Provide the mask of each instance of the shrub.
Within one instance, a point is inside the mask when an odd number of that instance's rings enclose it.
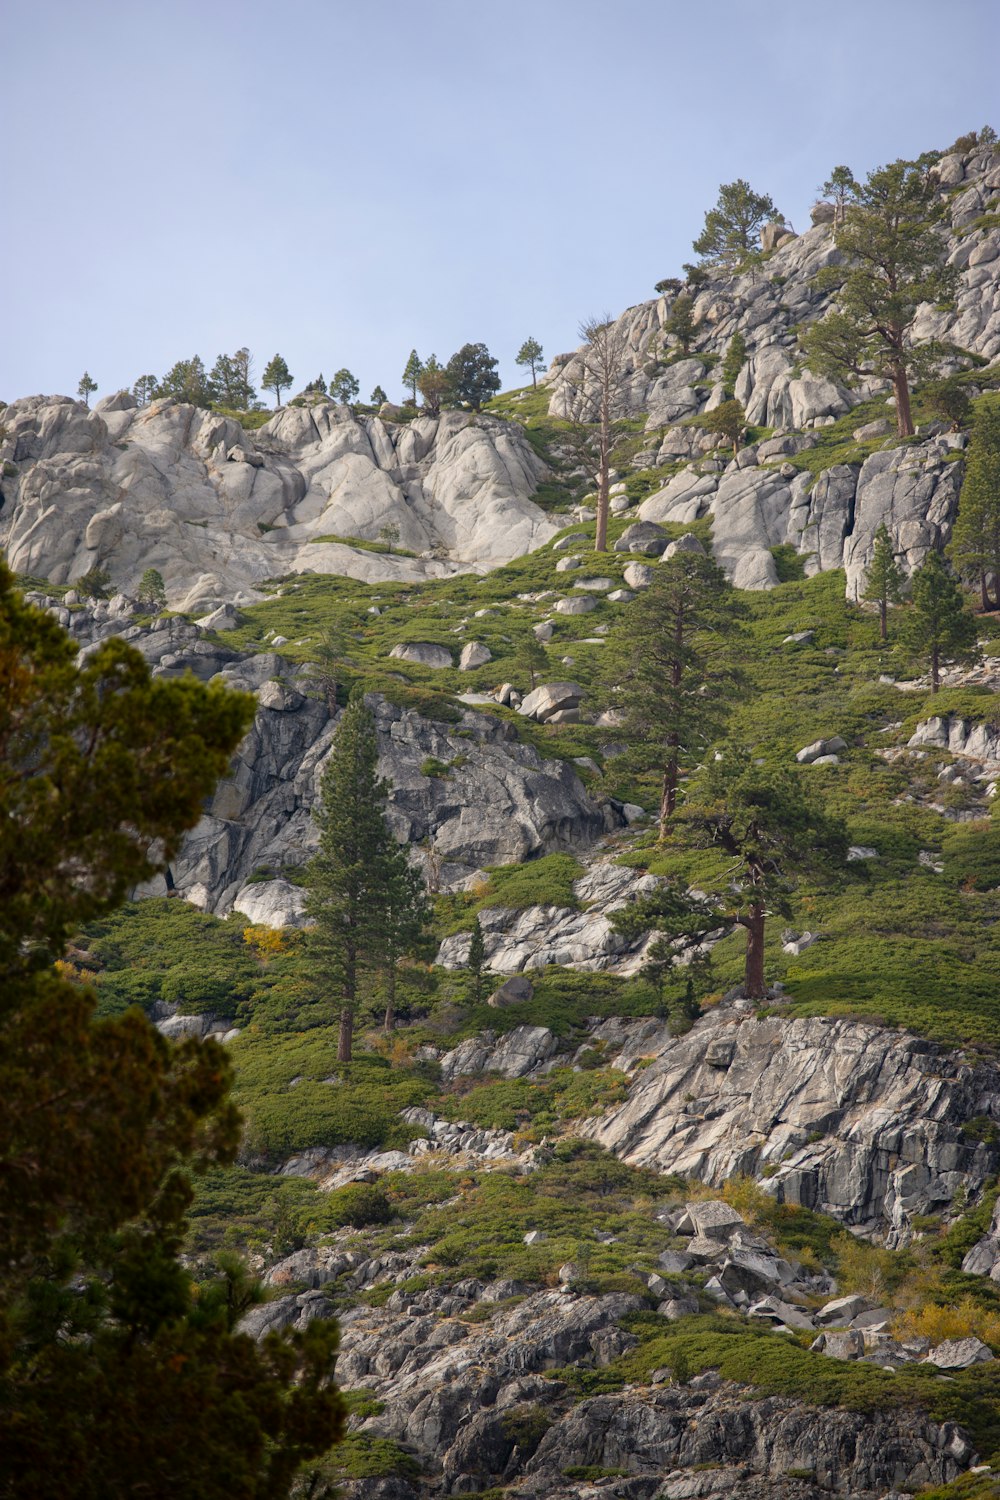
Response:
[[[327,1201],[326,1217],[331,1225],[359,1228],[386,1224],[395,1217],[394,1209],[382,1188],[376,1184],[354,1183],[332,1191]]]

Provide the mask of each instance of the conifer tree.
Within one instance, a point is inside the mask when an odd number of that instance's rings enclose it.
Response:
[[[746,426],[746,413],[742,405],[734,399],[727,399],[712,410],[701,414],[697,419],[698,425],[710,432],[726,439],[732,446],[734,456],[738,453],[740,441]]]
[[[235,1326],[256,1295],[241,1266],[228,1256],[198,1287],[184,1253],[192,1174],[231,1164],[240,1140],[239,1117],[226,1095],[232,1072],[225,1050],[210,1039],[168,1043],[138,1011],[95,1019],[96,995],[52,966],[81,924],[111,912],[131,886],[162,872],[197,819],[252,717],[252,698],[193,680],[153,679],[139,652],[118,638],[105,641],[79,664],[76,643],[49,615],[24,603],[0,564],[0,1032],[0,1461],[0,1495],[53,1500],[120,1500],[141,1494],[209,1500],[285,1500],[300,1462],[324,1452],[343,1432],[343,1403],[332,1384],[337,1328],[326,1320],[255,1343]]]
[[[661,564],[652,583],[630,607],[629,616],[610,633],[602,665],[609,703],[621,712],[621,733],[629,746],[628,759],[641,771],[654,764],[660,775],[659,831],[662,841],[676,806],[680,777],[699,763],[708,745],[722,733],[729,703],[740,680],[735,661],[740,647],[740,620],[746,612],[719,568],[707,556],[682,551]]]
[[[86,370],[84,372],[78,384],[78,395],[84,400],[85,405],[89,407],[89,401],[91,394],[97,391],[98,386]]]
[[[370,398],[370,405],[378,407],[387,402],[388,398],[384,389],[377,383],[372,392]]]
[[[281,406],[281,391],[290,388],[293,378],[283,357],[279,354],[275,354],[266,366],[261,381],[262,389],[274,391],[276,408]]]
[[[676,296],[664,326],[665,333],[676,339],[684,354],[688,353],[697,328],[693,316],[694,298],[690,293],[680,290]]]
[[[329,385],[329,394],[341,404],[349,406],[357,399],[360,391],[360,384],[354,375],[347,368],[341,368],[331,379]]]
[[[745,338],[738,329],[730,338],[721,369],[722,381],[728,397],[733,398],[736,383],[748,353]]]
[[[374,721],[359,687],[355,688],[339,725],[320,785],[320,798],[312,813],[320,829],[319,850],[303,871],[308,891],[306,912],[316,920],[306,945],[315,972],[336,994],[340,1018],[338,1060],[351,1061],[355,1016],[362,985],[391,949],[393,925],[386,908],[394,902],[397,932],[403,924],[397,847],[382,814],[388,784],[377,775],[378,752]]]
[[[157,377],[151,374],[139,376],[132,388],[132,394],[140,408],[149,404],[156,396],[158,385]]]
[[[832,200],[834,205],[834,224],[838,226],[844,222],[847,205],[859,188],[849,167],[843,165],[838,165],[832,171],[830,176],[823,184],[819,190],[824,199]]]
[[[473,982],[472,987],[472,997],[475,1004],[479,1005],[482,1001],[483,979],[483,972],[485,961],[485,948],[483,934],[480,920],[477,913],[472,930],[467,965]]]
[[[396,1022],[396,988],[397,970],[400,959],[418,946],[430,920],[431,910],[419,871],[409,863],[406,848],[391,838],[386,853],[383,937],[377,961],[384,975],[386,1003],[383,1023],[386,1033],[394,1030]]]
[[[443,402],[452,392],[452,380],[446,368],[440,364],[433,352],[422,367],[417,379],[417,387],[424,400],[424,406],[431,415],[437,415]]]
[[[140,603],[149,605],[153,610],[161,610],[167,607],[167,599],[164,581],[161,573],[156,568],[147,568],[142,576],[137,596]]]
[[[706,263],[719,263],[734,269],[758,248],[757,238],[762,225],[769,220],[783,220],[770,196],[755,193],[746,180],[739,179],[733,183],[721,185],[716,206],[706,213],[703,231],[692,246]]]
[[[940,668],[944,660],[971,661],[976,657],[977,624],[967,609],[958,583],[950,574],[940,553],[931,549],[922,567],[913,576],[911,587],[911,605],[903,617],[903,639],[913,655],[929,663],[932,693],[937,693],[940,685]]]
[[[978,585],[983,612],[1000,607],[1000,408],[985,405],[977,414],[967,457],[957,517],[949,547],[950,557],[960,576]],[[992,601],[988,592],[991,578],[994,594]]]
[[[535,689],[537,677],[548,670],[548,656],[543,644],[534,633],[532,627],[521,627],[514,637],[515,646],[513,670],[519,682],[527,682],[531,690]]]
[[[866,576],[866,584],[862,596],[865,600],[879,604],[880,636],[884,642],[887,638],[888,604],[902,601],[903,575],[895,559],[890,536],[883,522],[875,532],[873,552]]]
[[[855,187],[835,233],[836,245],[846,258],[846,264],[824,268],[815,279],[818,288],[836,290],[837,307],[805,332],[800,341],[812,370],[837,378],[887,378],[894,386],[898,436],[913,435],[909,380],[930,374],[938,356],[933,344],[913,344],[909,334],[920,303],[946,301],[953,292],[957,271],[946,263],[947,244],[934,228],[944,212],[924,168],[917,162],[898,161],[870,173],[864,184]]]
[[[537,387],[536,372],[536,367],[541,365],[543,357],[543,349],[539,342],[530,336],[522,345],[515,358],[515,363],[522,367],[530,367],[533,389]]]
[[[410,389],[412,403],[416,405],[419,378],[424,368],[416,350],[412,348],[401,378],[402,384]]]
[[[718,928],[742,928],[747,935],[743,990],[749,999],[766,997],[765,956],[766,921],[769,915],[790,915],[789,895],[797,874],[819,875],[837,870],[847,856],[847,833],[838,820],[828,818],[803,789],[800,773],[785,766],[768,765],[746,746],[730,745],[708,759],[693,784],[679,815],[686,835],[697,846],[721,852],[727,860],[716,882],[702,881],[710,890],[694,897],[679,884],[665,886],[649,897],[632,902],[616,918],[615,927],[630,936],[652,927],[695,944]]]

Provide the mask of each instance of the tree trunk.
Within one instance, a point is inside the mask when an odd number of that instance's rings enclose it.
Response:
[[[936,645],[932,647],[931,656],[931,690],[932,694],[936,694],[939,690],[940,680],[940,648]]]
[[[893,369],[892,380],[896,400],[897,432],[900,437],[912,436],[914,432],[910,403],[910,397],[908,381],[905,366],[900,363],[895,365]]]
[[[338,1062],[350,1062],[352,1058],[352,1052],[354,1017],[354,1011],[353,1004],[345,1003],[342,1008],[340,1018],[338,1045]]]
[[[672,755],[664,769],[661,793],[661,801],[659,815],[659,839],[661,843],[666,837],[666,823],[675,811],[678,776],[678,767],[676,755]]]
[[[532,379],[533,389],[537,388],[536,374],[534,362],[533,361],[531,365]]]
[[[887,597],[883,594],[879,600],[880,630],[880,637],[883,642],[887,640]]]
[[[981,599],[982,613],[989,613],[992,607],[988,589],[987,574],[985,570],[981,570],[980,575]]]
[[[387,971],[386,982],[387,999],[384,1022],[384,1030],[388,1033],[394,1031],[396,1022],[395,1005],[396,971],[394,960],[390,960]]]
[[[744,991],[747,998],[756,1000],[766,998],[764,962],[765,913],[764,908],[758,905],[752,905],[747,916],[741,922],[747,933]]]

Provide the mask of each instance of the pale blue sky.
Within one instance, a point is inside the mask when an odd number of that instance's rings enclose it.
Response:
[[[803,229],[817,185],[839,161],[861,173],[885,161],[941,146],[988,121],[1000,129],[996,73],[1000,28],[998,0],[713,0],[506,0],[490,7],[465,0],[287,0],[285,6],[242,0],[8,0],[3,33],[0,397],[74,390],[85,366],[104,394],[198,352],[207,361],[247,343],[260,369],[279,350],[297,383],[347,364],[368,391],[378,381],[396,398],[409,348],[445,359],[464,341],[485,341],[500,360],[505,386],[523,382],[512,357],[529,333],[552,355],[575,346],[580,319],[648,298],[657,279],[678,271],[722,182],[745,176]]]

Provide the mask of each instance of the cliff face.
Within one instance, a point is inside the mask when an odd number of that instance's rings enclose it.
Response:
[[[0,542],[14,570],[65,584],[95,566],[108,566],[117,587],[134,593],[146,567],[161,571],[173,607],[200,612],[247,596],[262,580],[290,572],[323,571],[374,581],[417,581],[458,571],[497,566],[543,543],[557,528],[530,500],[544,467],[516,425],[454,411],[399,426],[371,418],[356,420],[348,409],[321,398],[304,407],[286,407],[253,436],[230,418],[169,400],[140,410],[126,392],[88,409],[66,397],[29,397],[5,408]],[[375,540],[387,523],[398,527],[398,545],[420,557],[388,556],[322,540],[331,536]]]

